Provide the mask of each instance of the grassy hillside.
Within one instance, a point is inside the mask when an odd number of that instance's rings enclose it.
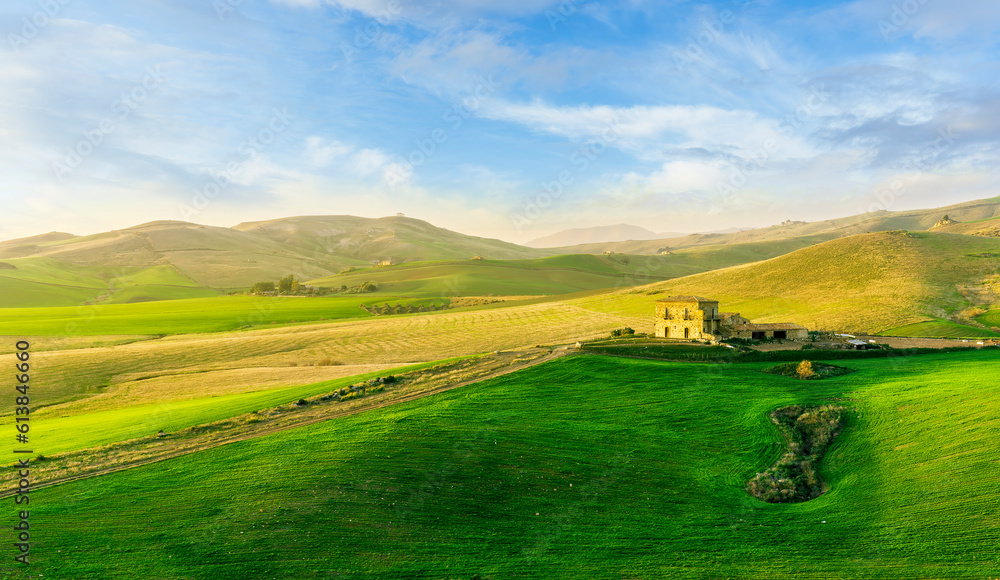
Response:
[[[987,338],[1000,337],[1000,333],[995,332],[988,329],[965,325],[946,320],[936,320],[912,324],[883,331],[879,334],[887,336],[916,337],[945,338]]]
[[[200,285],[179,273],[175,268],[169,265],[115,268],[74,264],[47,257],[6,258],[2,263],[7,266],[0,267],[0,309],[5,308],[40,306],[68,306],[89,303],[121,303],[143,301],[218,296],[221,291]]]
[[[368,280],[377,281],[381,286],[379,293],[412,296],[551,295],[592,289],[631,286],[686,276],[711,270],[772,258],[817,243],[811,238],[754,243],[685,248],[667,255],[636,255],[622,254],[604,255],[576,254],[524,260],[471,260],[409,263],[385,267],[368,268],[310,281],[314,286],[357,286]]]
[[[365,263],[354,259],[332,255],[309,255],[303,250],[234,230],[173,221],[162,221],[90,236],[55,239],[26,244],[23,239],[0,242],[0,260],[20,268],[18,258],[40,261],[62,271],[61,278],[71,285],[87,285],[76,278],[98,273],[106,284],[131,285],[129,278],[139,271],[157,272],[147,275],[146,284],[164,284],[221,289],[248,287],[256,281],[275,279],[293,272],[303,279],[331,275],[346,266]],[[15,278],[18,270],[0,269],[0,278]],[[162,278],[159,282],[150,281],[156,277]]]
[[[996,197],[939,208],[890,212],[882,211],[835,219],[813,222],[794,222],[788,221],[778,225],[726,234],[700,234],[666,239],[578,245],[549,249],[559,253],[600,253],[604,251],[611,251],[635,254],[655,254],[664,246],[676,249],[689,247],[774,241],[801,238],[817,243],[841,237],[900,229],[923,231],[929,230],[945,215],[961,222],[984,222],[975,228],[947,226],[940,231],[959,233],[968,233],[995,232],[997,228],[996,223],[986,225],[985,221],[1000,217],[1000,197]]]
[[[525,260],[472,260],[410,263],[387,267],[376,267],[311,281],[310,284],[321,286],[357,286],[368,280],[376,281],[381,285],[377,294],[429,297],[504,295],[512,296],[565,294],[579,291],[635,284],[668,278],[665,270],[629,276],[629,267],[609,257],[586,255],[574,255]]]
[[[543,256],[544,252],[503,241],[466,235],[434,226],[421,220],[397,216],[374,219],[343,216],[304,216],[238,224],[233,230],[245,232],[303,250],[310,254],[335,254],[364,261],[388,259],[419,261],[454,259],[469,259],[477,255],[490,259],[515,259]]]
[[[762,262],[733,267],[661,283],[579,300],[581,305],[602,311],[651,316],[653,299],[675,294],[694,294],[720,300],[723,311],[740,311],[752,320],[764,322],[792,321],[814,328],[877,332],[914,323],[941,318],[971,306],[967,296],[1000,301],[992,291],[983,292],[989,277],[1000,272],[1000,239],[926,232],[904,235],[885,233],[868,234],[830,241]]]
[[[843,362],[857,372],[839,378],[808,382],[764,373],[760,364],[718,366],[627,360],[593,356],[571,358],[411,403],[331,421],[98,478],[35,491],[32,495],[33,569],[53,579],[126,578],[635,578],[857,578],[861,579],[986,578],[1000,574],[996,541],[1000,525],[993,514],[1000,497],[994,454],[1000,402],[994,379],[995,353],[975,353]],[[814,404],[847,397],[856,411],[820,467],[829,492],[802,504],[765,504],[744,492],[745,481],[774,461],[784,448],[766,414],[788,404]]]

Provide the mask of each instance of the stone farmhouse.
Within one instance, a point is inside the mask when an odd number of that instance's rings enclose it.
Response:
[[[727,312],[719,312],[719,302],[698,296],[676,296],[656,301],[655,336],[664,338],[712,341],[728,338],[741,338],[757,340],[766,338],[787,339],[804,339],[808,337],[808,331],[805,327],[792,323],[755,324],[737,313]]]

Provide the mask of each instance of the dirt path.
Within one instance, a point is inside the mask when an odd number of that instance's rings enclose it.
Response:
[[[490,355],[483,361],[464,367],[459,365],[446,366],[437,373],[416,372],[419,378],[406,384],[406,393],[388,391],[385,395],[362,399],[350,408],[334,409],[335,402],[317,404],[303,413],[284,413],[253,424],[248,431],[247,424],[234,423],[222,432],[214,431],[185,439],[149,441],[145,449],[132,449],[129,441],[100,448],[74,451],[51,458],[40,464],[33,463],[32,475],[45,474],[50,462],[67,461],[55,471],[71,473],[46,480],[32,480],[31,491],[65,483],[86,479],[183,456],[188,454],[334,419],[404,403],[526,369],[577,352],[570,346],[558,346],[551,350],[538,348]],[[16,495],[16,481],[4,481],[5,490],[0,493],[0,499]],[[118,461],[115,465],[97,469],[86,468],[106,461]],[[456,375],[463,377],[455,382]],[[413,391],[422,385],[426,388]]]

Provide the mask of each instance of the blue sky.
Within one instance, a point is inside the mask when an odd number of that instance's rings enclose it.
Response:
[[[765,226],[789,219],[815,220],[873,211],[933,207],[1000,194],[1000,4],[993,0],[857,0],[852,2],[564,0],[438,0],[430,3],[399,0],[10,0],[0,8],[0,203],[0,240],[56,230],[87,234],[165,218],[215,225],[307,214],[349,214],[376,217],[401,213],[466,233],[523,242],[564,228],[630,223],[661,232]]]

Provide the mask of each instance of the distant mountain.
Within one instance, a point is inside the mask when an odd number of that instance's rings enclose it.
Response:
[[[617,225],[570,229],[562,231],[527,242],[525,245],[534,248],[548,248],[592,243],[613,242],[631,240],[648,240],[675,236],[682,236],[688,234],[670,234],[656,233],[642,227],[625,224],[617,224]]]

